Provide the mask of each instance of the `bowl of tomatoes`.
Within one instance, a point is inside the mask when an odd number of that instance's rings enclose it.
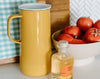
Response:
[[[95,57],[95,56],[100,54],[100,20],[96,21],[98,22],[93,23],[93,22],[90,18],[84,17],[80,17],[77,21],[76,26],[67,26],[63,29],[59,30],[54,33],[53,32],[52,38],[55,48],[58,49],[56,45],[57,45],[58,41],[63,40],[64,40],[68,41],[69,45],[69,50],[72,55],[73,56],[75,60],[75,64],[81,66],[79,65],[84,65],[89,63],[93,61]]]

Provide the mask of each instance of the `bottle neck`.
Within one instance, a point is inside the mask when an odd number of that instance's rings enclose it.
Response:
[[[68,48],[60,48],[58,51],[59,54],[63,56],[70,56],[69,51],[68,53]]]

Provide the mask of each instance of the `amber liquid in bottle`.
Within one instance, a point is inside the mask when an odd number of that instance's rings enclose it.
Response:
[[[64,41],[60,41],[58,44],[58,53],[57,53],[52,56],[52,60],[51,73],[51,79],[72,79],[73,73],[73,60],[74,60],[72,56],[71,56],[69,52],[68,54],[68,42]]]

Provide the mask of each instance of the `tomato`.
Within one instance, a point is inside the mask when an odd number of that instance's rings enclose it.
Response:
[[[79,39],[74,39],[70,42],[68,43],[71,44],[85,44],[87,43],[83,40]]]
[[[100,21],[99,19],[96,23],[95,21],[94,27],[100,29]]]
[[[68,41],[69,42],[73,40],[74,39],[71,35],[67,34],[61,34],[57,39],[57,41],[64,40]]]
[[[81,32],[79,27],[75,26],[71,26],[69,27],[65,27],[63,31],[63,33],[71,35],[76,37],[76,38],[80,36]]]
[[[90,43],[95,42],[99,42],[100,40],[100,29],[94,28],[90,28],[85,34],[85,40]]]
[[[87,30],[93,26],[93,21],[90,19],[86,17],[80,17],[77,21],[77,25],[82,31],[86,31]]]

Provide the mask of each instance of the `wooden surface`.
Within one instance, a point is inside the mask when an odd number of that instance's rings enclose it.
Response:
[[[53,33],[58,30],[64,28],[64,27],[69,25],[69,15],[70,17],[69,12],[69,0],[62,0],[64,1],[60,0],[37,0],[38,3],[42,3],[51,4],[52,5],[51,12],[51,23],[52,33]]]
[[[51,4],[52,6],[51,11],[56,11],[69,10],[69,0],[46,0],[46,1],[47,4]]]
[[[68,25],[69,25],[69,11],[59,11],[57,12],[51,12],[51,23],[52,33],[58,30],[63,28]]]
[[[46,0],[37,0],[37,3],[46,3]]]
[[[17,62],[19,62],[19,57],[18,56],[16,57],[7,58],[3,59],[0,59],[0,65],[5,64]]]

